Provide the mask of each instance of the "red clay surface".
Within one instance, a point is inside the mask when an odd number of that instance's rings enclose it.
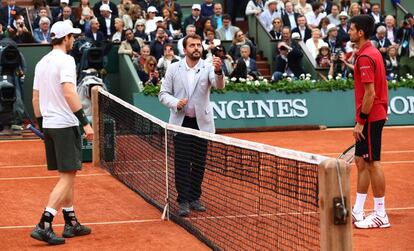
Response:
[[[29,238],[30,231],[38,221],[50,191],[58,179],[56,172],[47,172],[42,142],[38,140],[29,141],[0,141],[0,213],[0,250],[35,250],[39,249],[58,250],[209,250],[206,246],[174,223],[160,220],[161,213],[100,168],[93,168],[87,163],[79,174],[75,192],[75,209],[81,222],[92,227],[92,235],[67,240],[65,245],[53,247]],[[353,229],[353,250],[414,250],[414,194],[411,179],[414,175],[414,127],[384,129],[383,150],[383,165],[387,182],[386,207],[392,225],[390,229],[362,230]],[[321,154],[335,157],[352,143],[352,133],[350,129],[338,130],[278,132],[232,134],[230,136],[255,141],[272,145]],[[60,235],[63,221],[60,212],[55,221],[55,231]],[[356,187],[356,168],[353,166],[351,184],[354,197]],[[373,209],[371,192],[366,205],[367,210]]]

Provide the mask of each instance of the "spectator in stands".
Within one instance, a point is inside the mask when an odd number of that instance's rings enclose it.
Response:
[[[375,22],[374,22],[377,27],[384,24],[384,17],[381,15],[380,10],[380,5],[377,3],[373,3],[371,9],[371,13],[370,13],[373,17]]]
[[[23,16],[17,15],[15,17],[16,19],[14,23],[13,22],[13,27],[16,27],[16,29],[9,33],[10,38],[16,42],[17,43],[35,43],[35,41],[33,37],[31,32],[29,31],[25,25]]]
[[[157,0],[139,0],[138,3],[141,7],[142,10],[148,10],[149,6],[150,8],[151,6],[157,8],[155,9],[159,9],[160,8],[159,3],[159,1]]]
[[[119,18],[121,18],[123,20],[125,29],[126,28],[133,28],[134,21],[133,21],[131,16],[130,15],[130,11],[135,7],[135,3],[134,5],[131,0],[121,0],[120,4],[116,7],[118,7],[118,12]]]
[[[247,5],[246,8],[245,13],[246,17],[248,15],[254,15],[258,16],[264,11],[265,5],[264,1],[262,0],[250,0]]]
[[[391,45],[393,46],[388,47],[387,51],[387,55],[385,61],[386,72],[387,76],[387,80],[392,80],[394,75],[399,73],[399,64],[398,51],[397,46]]]
[[[354,16],[360,15],[361,13],[361,8],[359,4],[355,2],[353,2],[350,6],[348,13],[349,17],[352,18]]]
[[[201,6],[200,4],[193,4],[192,6],[192,10],[191,15],[186,18],[185,18],[183,26],[186,27],[188,26],[186,25],[193,24],[196,28],[196,34],[197,34],[201,37],[203,37],[203,26],[202,28],[203,19],[200,14]]]
[[[110,39],[115,32],[115,16],[113,15],[109,5],[107,4],[102,4],[100,7],[100,16],[97,18],[99,22],[100,31],[104,34],[106,40]]]
[[[204,17],[211,17],[214,13],[214,5],[213,0],[204,0],[204,1],[201,5],[201,16]]]
[[[206,40],[205,38],[202,42],[203,49],[203,58],[204,58],[206,62],[212,62],[213,57],[213,53],[212,50],[221,44],[221,40],[215,38],[215,30],[211,27],[206,29],[205,34]]]
[[[124,36],[124,24],[122,19],[120,18],[115,18],[114,21],[115,32],[113,34],[111,38],[111,41],[114,43],[119,43],[125,39]]]
[[[293,9],[293,4],[290,2],[286,2],[285,7],[285,11],[282,15],[283,24],[286,26],[288,26],[292,29],[295,29],[297,26],[297,18],[299,15],[299,14],[294,12]]]
[[[323,17],[325,18],[322,18],[318,28],[320,29],[321,33],[321,38],[323,39],[327,37],[328,33],[328,26],[330,23],[329,19],[327,17]]]
[[[32,25],[33,29],[39,28],[39,22],[42,17],[47,17],[50,21],[51,24],[52,22],[52,17],[51,19],[50,9],[48,12],[48,8],[44,7],[39,7],[38,14],[36,18],[31,20],[33,20],[33,21]]]
[[[172,35],[169,30],[166,29],[166,26],[164,22],[162,21],[164,20],[163,17],[159,16],[156,16],[154,19],[156,25],[156,29],[154,31],[150,32],[149,36],[150,40],[151,41],[155,40],[157,33],[157,28],[160,27],[164,28],[164,29],[166,33],[166,37],[170,40],[172,40]]]
[[[50,33],[50,19],[46,17],[42,17],[39,22],[39,28],[34,29],[33,33],[36,43],[48,44],[51,42]]]
[[[100,45],[104,42],[105,38],[105,34],[100,31],[100,24],[97,18],[93,18],[90,22],[90,31],[86,31],[85,34],[85,36],[89,38],[95,45]]]
[[[267,31],[270,31],[272,28],[272,21],[277,17],[281,17],[281,13],[277,11],[277,7],[278,1],[276,0],[268,0],[266,3],[267,8],[260,14],[260,18],[259,18],[261,22]]]
[[[137,60],[135,61],[134,62],[135,68],[136,66],[137,71],[143,71],[144,69],[145,64],[147,59],[150,55],[150,47],[148,45],[144,45],[141,49],[140,54]]]
[[[70,20],[69,21],[73,24],[71,25],[75,24],[75,18],[72,14],[72,10],[70,6],[65,6],[63,9],[62,13],[56,20],[55,18],[55,22],[62,21]]]
[[[385,26],[380,25],[376,30],[376,34],[372,37],[371,36],[371,41],[373,41],[373,45],[380,51],[382,56],[383,56],[384,62],[385,64],[385,59],[387,55],[387,51],[388,47],[392,45],[390,41],[386,37],[386,30]]]
[[[329,24],[328,27],[328,36],[324,39],[323,39],[325,43],[327,43],[331,52],[335,52],[339,47],[339,50],[342,46],[342,45],[338,38],[338,28],[333,24]]]
[[[242,45],[248,45],[250,48],[251,53],[251,57],[254,58],[256,57],[256,48],[254,44],[247,38],[243,32],[243,31],[240,30],[236,32],[231,46],[229,50],[229,55],[235,60],[239,59],[241,56],[240,49]]]
[[[349,27],[348,19],[349,17],[345,11],[343,11],[339,14],[340,24],[338,27],[338,39],[344,44],[348,41],[350,40],[348,33]]]
[[[350,9],[351,1],[352,0],[340,0],[340,3],[339,4],[341,7],[340,11],[342,12],[343,11],[347,13],[348,13],[349,9]]]
[[[14,22],[17,17],[19,16],[23,16],[25,12],[25,9],[15,5],[15,0],[7,0],[7,5],[1,9],[0,16],[0,21],[3,26],[3,27],[7,27],[8,31],[12,33],[17,31],[14,30],[18,27],[14,27]]]
[[[184,48],[183,45],[183,41],[185,37],[182,38],[177,41],[177,45],[178,55],[182,58],[186,57],[185,56]],[[195,34],[196,34],[196,28],[193,24],[189,24],[191,25],[186,26],[186,34],[191,36]]]
[[[214,6],[214,15],[211,17],[213,26],[217,29],[220,29],[223,25],[222,7],[221,3],[215,3]]]
[[[333,51],[331,54],[331,59],[332,63],[331,63],[328,75],[333,76],[338,76],[338,74],[342,74],[342,78],[345,78],[351,74],[353,75],[354,65],[356,57],[356,54],[358,50],[353,42],[350,46],[352,50],[348,57],[342,50],[338,50],[334,53]]]
[[[397,38],[397,34],[398,30],[395,25],[395,18],[391,15],[387,15],[385,19],[385,25],[387,32],[387,37],[391,42],[394,45],[399,43],[398,39]]]
[[[332,3],[332,1],[330,0],[319,0],[319,2],[323,8],[324,12],[328,15],[331,13]]]
[[[312,8],[311,4],[307,3],[307,1],[305,0],[299,0],[297,5],[295,6],[294,11],[302,15],[306,15],[307,13],[312,12]]]
[[[173,0],[164,0],[162,5],[160,7],[161,10],[166,8],[167,9],[169,10],[180,25],[181,28],[182,15],[183,16],[182,10],[180,4],[177,3]]]
[[[178,62],[180,59],[181,58],[175,55],[174,56],[174,51],[173,44],[169,43],[164,45],[164,52],[163,56],[159,59],[157,66],[159,72],[159,76],[160,78],[164,77],[165,74],[168,68],[171,63]]]
[[[166,31],[164,27],[160,26],[156,28],[156,36],[154,40],[152,40],[150,44],[151,54],[153,56],[158,60],[161,58],[164,52],[164,45],[171,42],[168,39]]]
[[[112,16],[117,17],[118,17],[118,9],[116,5],[112,2],[108,0],[101,0],[103,1],[96,2],[93,8],[94,15],[97,19],[98,18],[101,16],[101,9],[100,9],[103,4],[104,6],[104,4],[109,6],[109,8],[111,11]]]
[[[73,26],[75,26],[81,29],[83,33],[90,31],[91,27],[91,21],[93,17],[93,12],[91,9],[85,8],[84,7],[82,14],[81,12],[81,17],[79,21]]]
[[[331,12],[327,17],[329,19],[330,23],[336,25],[336,26],[340,24],[339,15],[340,12],[339,11],[340,8],[338,4],[336,3],[332,3]]]
[[[138,37],[134,37],[134,34],[132,29],[129,28],[125,30],[125,40],[121,42],[121,44],[118,50],[118,54],[125,54],[130,56],[133,62],[137,60],[139,56],[141,49],[145,44],[144,45],[144,40]]]
[[[397,36],[401,44],[399,48],[400,62],[400,76],[405,76],[406,73],[414,73],[414,30],[413,32],[414,26],[414,18],[412,12],[405,15],[399,30]]]
[[[166,28],[174,39],[178,39],[182,36],[181,29],[181,24],[178,18],[174,15],[172,13],[168,8],[164,8],[162,9],[163,21],[164,23]]]
[[[318,28],[321,20],[322,18],[326,17],[326,13],[324,12],[323,7],[319,2],[313,2],[312,5],[312,12],[309,12],[305,14],[306,19],[308,24],[310,27],[311,28]]]
[[[145,41],[149,41],[149,37],[148,36],[145,32],[145,20],[143,19],[138,19],[135,23],[135,25],[134,36],[143,39]]]
[[[281,40],[282,36],[282,29],[284,26],[284,24],[281,18],[278,17],[274,19],[272,23],[273,27],[272,29],[269,33],[272,37],[272,39],[279,40]]]
[[[33,29],[39,28],[39,22],[41,17],[44,16],[51,17],[51,14],[50,9],[45,0],[33,0],[33,6],[29,7],[28,10],[28,17],[32,24]],[[41,16],[40,14],[41,10],[45,10],[46,14]]]
[[[250,79],[247,73],[247,67],[245,61],[241,58],[237,60],[236,61],[233,71],[232,72],[229,76],[230,79],[238,79],[235,81],[240,81],[240,79],[245,79],[251,80],[252,78],[251,76]]]
[[[321,38],[321,33],[319,29],[315,28],[312,31],[312,38],[311,38],[306,41],[306,45],[313,59],[316,59],[316,57],[318,53],[318,47],[319,49],[323,42],[324,43],[322,39]]]
[[[79,23],[78,22],[82,19],[82,14],[85,13],[86,13],[86,11],[90,12],[89,15],[92,19],[93,15],[93,11],[91,6],[90,5],[89,0],[81,0],[79,3],[78,7],[74,8],[73,13],[73,14],[75,18],[75,22]]]
[[[157,60],[152,56],[148,56],[145,62],[143,70],[138,70],[138,75],[144,86],[149,85],[158,85],[159,81],[159,73],[157,70]]]
[[[304,71],[301,65],[301,62],[303,55],[299,48],[289,46],[286,42],[279,42],[277,47],[278,47],[279,54],[276,58],[276,70],[272,76],[272,82],[276,82],[282,79],[285,72],[289,77],[292,73],[294,76],[294,78],[299,78],[300,75],[304,73]]]
[[[297,19],[298,27],[292,30],[292,33],[297,33],[299,34],[302,41],[305,42],[312,36],[312,32],[306,24],[306,17],[303,15],[299,15]]]
[[[69,0],[60,0],[60,4],[59,7],[53,9],[52,12],[52,17],[53,23],[57,22],[57,20],[59,20],[63,14],[64,7],[69,6]]]
[[[7,31],[3,31],[3,27],[1,23],[0,24],[0,40],[4,39],[6,37],[6,33],[8,36],[8,32]]]
[[[145,33],[149,34],[148,35],[153,31],[155,31],[157,27],[156,25],[156,21],[155,17],[157,16],[158,12],[158,10],[153,6],[149,6],[147,10],[146,20],[145,27]]]
[[[212,50],[212,52],[215,56],[220,58],[222,62],[222,69],[225,76],[229,76],[232,73],[233,69],[233,60],[230,55],[227,54],[224,47],[221,45],[217,46]]]
[[[251,57],[250,48],[251,47],[246,44],[240,47],[241,58],[240,59],[244,61],[245,64],[247,69],[247,73],[248,77],[254,79],[256,81],[261,74],[258,71],[256,60]]]
[[[361,0],[358,2],[361,7],[361,14],[370,14],[371,12],[371,5],[370,0]]]
[[[209,29],[214,29],[216,28],[212,25],[212,21],[210,17],[205,17],[202,22],[202,24],[203,36],[200,36],[204,39],[208,38],[206,36],[206,30]]]
[[[318,51],[318,54],[316,58],[316,62],[318,67],[329,68],[332,63],[331,58],[331,54],[330,49],[328,44],[324,42],[325,43],[322,43]]]
[[[235,33],[240,30],[238,27],[232,25],[231,22],[231,18],[228,14],[224,14],[223,17],[223,24],[222,28],[217,29],[216,32],[217,38],[221,40],[233,40]]]

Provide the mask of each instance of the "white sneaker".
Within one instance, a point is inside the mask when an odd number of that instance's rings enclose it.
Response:
[[[354,210],[352,210],[352,223],[363,221],[365,218],[365,216],[364,211],[357,213],[354,212]]]
[[[386,215],[383,217],[379,216],[374,212],[369,215],[362,221],[355,222],[355,227],[358,228],[364,229],[375,228],[387,228],[391,226],[391,225],[389,222],[388,216]]]

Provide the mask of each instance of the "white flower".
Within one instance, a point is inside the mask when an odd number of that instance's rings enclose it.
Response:
[[[308,81],[312,79],[310,77],[306,77],[306,78],[304,79]]]
[[[406,79],[404,78],[403,77],[402,82],[406,82]]]
[[[263,76],[259,76],[258,78],[259,80],[263,80],[265,78]]]
[[[264,77],[263,82],[268,83],[268,79],[265,79]]]
[[[244,78],[239,78],[239,81],[242,82],[246,82],[246,79]]]
[[[397,81],[395,79],[391,81],[394,85]]]
[[[298,77],[302,80],[305,79],[305,74],[302,74]]]
[[[246,83],[248,85],[252,85],[252,82],[248,80]],[[244,81],[243,80],[243,82],[244,82]]]
[[[311,75],[312,74],[308,73],[307,72],[306,77],[311,77]]]
[[[290,77],[293,78],[296,76],[292,73],[291,75],[290,73]]]
[[[261,85],[260,84],[260,83],[257,79],[255,82],[254,80],[254,85],[257,86]]]
[[[315,83],[316,83],[316,80],[313,80],[310,82]]]
[[[342,77],[338,75],[335,79],[338,80],[342,79],[340,78]]]
[[[233,83],[234,82],[238,79],[235,77],[234,77],[230,79]]]
[[[390,77],[393,78],[394,78],[394,73],[390,73]]]
[[[292,80],[292,78],[290,77],[288,77],[286,78],[288,82],[291,82]]]
[[[226,76],[225,75],[223,79],[225,80],[228,80],[228,77]]]
[[[340,73],[337,74],[338,77],[342,77],[342,74]]]
[[[349,73],[348,76],[348,78],[352,78],[353,77],[352,73]]]
[[[407,79],[413,79],[413,76],[409,74],[407,75]]]
[[[328,75],[328,80],[331,80],[333,78],[332,75]]]
[[[282,75],[283,77],[287,77],[289,75],[287,73],[283,73]]]

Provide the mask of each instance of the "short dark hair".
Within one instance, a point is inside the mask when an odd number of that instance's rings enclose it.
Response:
[[[222,15],[222,17],[223,21],[224,19],[229,20],[231,20],[231,16],[229,14],[226,14]]]
[[[321,6],[322,5],[318,2],[314,2],[311,4],[312,8],[313,11],[318,10]]]
[[[65,37],[53,39],[51,40],[51,44],[52,46],[62,44],[62,43],[66,36],[63,36]],[[53,37],[54,35],[54,33],[51,33],[50,36]],[[73,36],[73,34],[68,34],[67,36]]]
[[[365,14],[361,15],[355,16],[350,19],[350,23],[355,25],[355,29],[356,27],[357,31],[362,30],[364,33],[364,37],[367,39],[371,37],[374,33],[375,29],[375,23],[374,19],[371,15]]]
[[[191,39],[195,39],[200,40],[201,43],[202,39],[198,34],[193,34],[195,35],[188,35],[184,38],[183,43],[183,48],[186,48],[187,42],[187,40],[191,38]]]

